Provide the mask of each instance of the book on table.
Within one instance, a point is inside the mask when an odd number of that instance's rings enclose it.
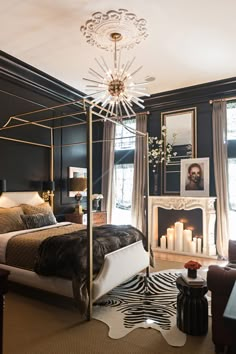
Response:
[[[198,274],[196,278],[191,278],[187,276],[187,271],[186,273],[182,273],[181,276],[182,278],[187,284],[195,286],[199,285],[203,285],[204,283],[204,279],[200,276]]]

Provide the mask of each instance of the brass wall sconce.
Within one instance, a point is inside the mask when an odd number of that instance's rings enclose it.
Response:
[[[50,202],[52,197],[54,196],[53,190],[54,192],[55,190],[55,181],[44,181],[43,184],[43,189],[42,198],[43,198],[45,202]]]

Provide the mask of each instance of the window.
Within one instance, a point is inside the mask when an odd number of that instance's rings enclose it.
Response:
[[[232,102],[228,104],[227,105],[227,140],[236,140],[236,102]]]
[[[235,189],[236,181],[236,102],[231,102],[227,104],[227,132],[228,154],[228,178],[229,200],[230,213],[229,216],[229,230],[231,239],[236,239],[236,235],[234,230],[236,229],[236,187]]]
[[[115,146],[115,150],[128,150],[135,149],[135,134],[133,134],[128,130],[124,128],[127,127],[132,129],[136,129],[136,119],[128,119],[124,121],[124,126],[122,125],[116,125],[116,135]]]
[[[113,208],[112,219],[112,223],[117,224],[131,224],[131,206],[132,200],[133,178],[133,164],[116,164],[115,167],[114,180],[115,178],[115,207]]]
[[[117,224],[127,224],[131,223],[131,205],[132,201],[133,179],[133,169],[135,142],[135,134],[127,130],[124,126],[120,125],[116,125],[115,155],[115,169],[114,178],[115,200],[115,207],[113,210],[112,223]],[[132,129],[136,129],[136,119],[129,119],[125,121],[124,125]]]
[[[116,207],[125,210],[129,210],[131,207],[132,196],[133,174],[133,164],[118,164],[120,165],[115,165],[115,176],[116,194],[115,192],[116,198]]]
[[[236,211],[236,187],[235,189],[236,183],[236,158],[229,158],[228,161],[228,168],[229,184],[228,189],[229,187],[229,199],[230,209]]]

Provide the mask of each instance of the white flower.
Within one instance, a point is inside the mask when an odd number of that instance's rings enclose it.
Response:
[[[173,152],[173,147],[175,142],[176,136],[175,132],[173,135],[173,140],[171,144],[167,143],[164,150],[164,138],[167,136],[166,126],[163,125],[161,129],[161,134],[163,138],[163,139],[159,139],[158,137],[149,137],[148,141],[149,147],[148,155],[149,161],[149,163],[152,167],[153,172],[155,172],[157,168],[159,163],[163,161],[170,162],[171,158],[172,157],[177,155],[177,152]]]

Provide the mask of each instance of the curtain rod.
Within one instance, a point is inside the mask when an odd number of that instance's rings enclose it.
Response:
[[[236,100],[236,96],[234,96],[232,97],[219,99],[211,100],[209,100],[209,104],[213,104],[215,102],[222,102],[227,101]]]
[[[130,118],[134,117],[138,115],[144,114],[149,115],[150,113],[150,111],[146,111],[142,112],[138,112],[134,114],[132,114],[128,116],[129,115],[123,116],[119,116],[113,118],[117,119],[122,118],[122,119],[126,118]]]

